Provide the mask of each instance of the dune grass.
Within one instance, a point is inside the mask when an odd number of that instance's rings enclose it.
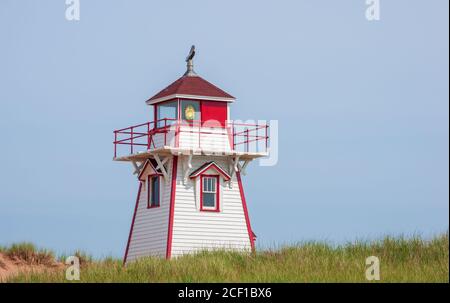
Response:
[[[371,242],[357,242],[334,247],[325,243],[309,242],[274,250],[259,251],[253,254],[245,254],[221,251],[209,252],[201,252],[195,255],[189,255],[170,260],[155,258],[144,258],[123,268],[121,260],[110,258],[98,261],[90,260],[81,265],[80,282],[368,282],[365,277],[365,259],[370,256],[377,256],[380,261],[381,282],[449,282],[449,239],[447,233],[426,241],[419,237],[408,238],[398,237],[387,237],[382,240]],[[64,270],[39,273],[22,274],[11,279],[7,282],[66,282]]]
[[[27,242],[20,243],[14,244],[9,247],[2,247],[0,250],[4,254],[11,259],[21,261],[28,264],[33,265],[48,265],[54,263],[54,255],[51,251],[44,249],[38,249],[34,244]]]

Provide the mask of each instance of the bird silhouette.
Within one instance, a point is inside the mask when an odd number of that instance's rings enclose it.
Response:
[[[186,58],[186,62],[190,61],[191,60],[192,60],[195,55],[195,45],[192,45],[189,53],[187,57]]]

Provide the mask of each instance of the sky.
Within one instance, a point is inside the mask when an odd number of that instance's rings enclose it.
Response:
[[[0,160],[0,245],[29,241],[62,254],[79,249],[99,257],[111,256],[122,257],[128,236],[138,185],[130,164],[113,162],[113,130],[149,121],[152,113],[144,101],[185,73],[185,56],[192,44],[196,45],[195,69],[198,74],[236,97],[231,113],[233,119],[278,120],[278,163],[273,166],[259,166],[257,162],[251,163],[243,180],[252,227],[258,237],[258,248],[273,247],[311,240],[341,243],[358,239],[375,239],[388,235],[421,235],[428,237],[448,230],[449,222],[449,6],[447,0],[381,0],[379,21],[367,21],[365,0],[220,1],[146,1],[80,0],[80,21],[67,21],[65,0],[1,0],[0,5]]]

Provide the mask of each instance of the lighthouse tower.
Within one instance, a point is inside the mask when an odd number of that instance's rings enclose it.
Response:
[[[174,257],[203,250],[223,249],[249,252],[254,249],[256,235],[252,230],[241,177],[245,172],[247,165],[254,159],[268,155],[268,125],[259,123],[247,124],[230,121],[230,108],[235,98],[196,74],[193,68],[195,50],[193,46],[186,60],[187,70],[183,76],[146,101],[147,105],[153,107],[153,117],[148,122],[114,131],[114,160],[132,162],[138,183],[138,191],[124,258],[125,263],[147,256]]]

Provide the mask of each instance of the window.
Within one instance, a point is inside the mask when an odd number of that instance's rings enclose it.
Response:
[[[201,210],[206,211],[219,211],[219,176],[201,176]]]
[[[160,180],[158,175],[149,175],[147,181],[147,198],[148,208],[159,207],[160,205]]]
[[[200,105],[198,101],[193,101],[183,100],[181,104],[181,111],[182,117],[181,117],[183,121],[191,122],[194,121],[200,121],[201,119],[200,109]]]
[[[165,121],[159,121],[163,119],[168,119],[166,125],[171,125],[175,123],[178,118],[178,102],[176,101],[170,101],[172,102],[168,102],[157,105],[157,121],[158,119],[157,127],[164,127],[165,125]]]

